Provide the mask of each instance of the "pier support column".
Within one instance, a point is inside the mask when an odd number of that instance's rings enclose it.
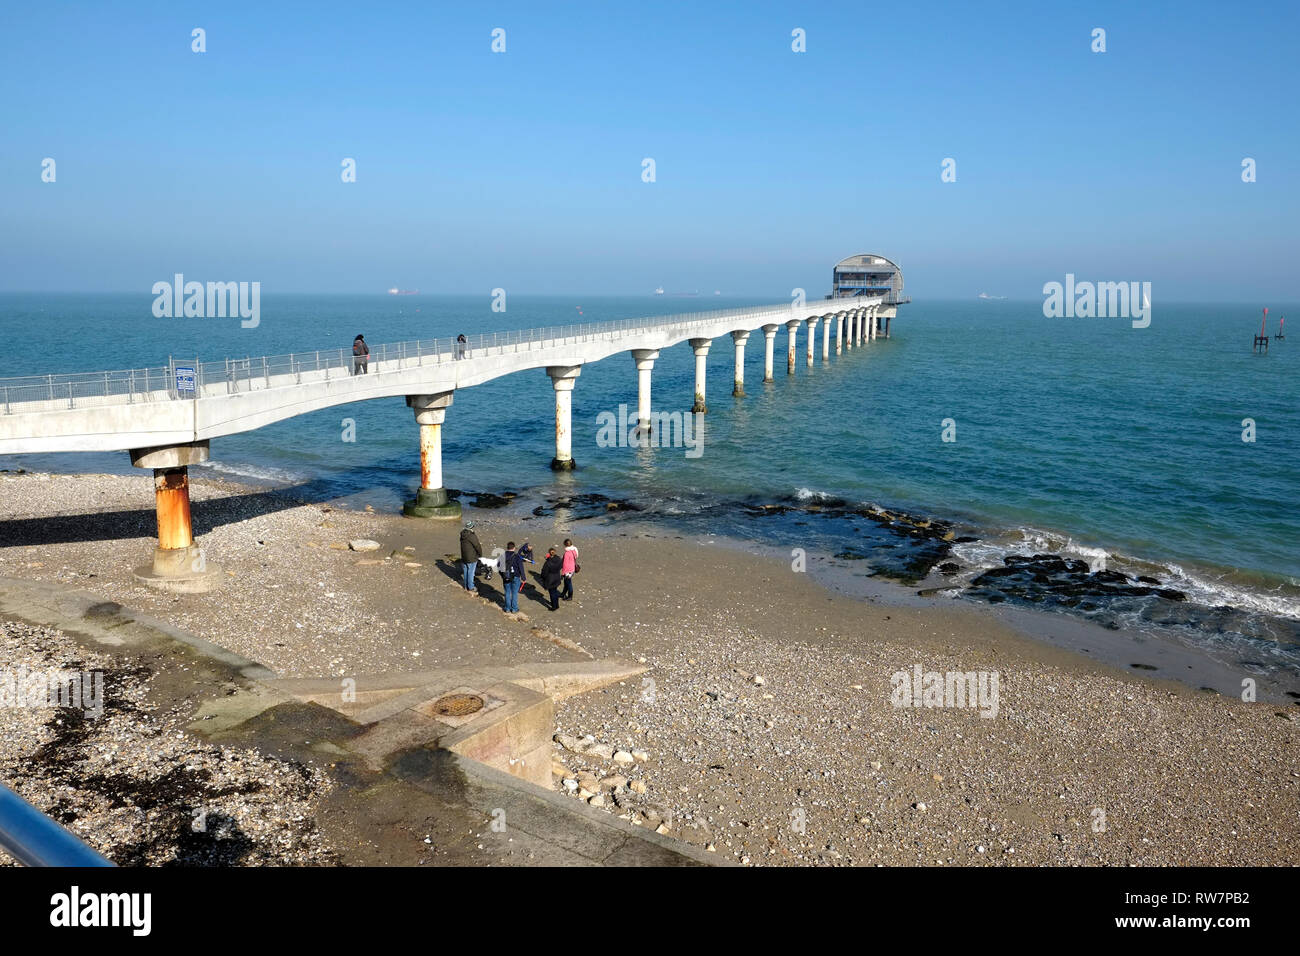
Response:
[[[806,364],[808,368],[814,368],[814,362],[816,342],[816,331],[820,320],[820,316],[814,316],[807,319],[808,333],[806,353]]]
[[[845,314],[846,330],[846,348],[850,350],[854,347],[856,319],[855,310],[847,310]]]
[[[835,314],[836,339],[835,352],[837,356],[842,353],[844,341],[844,319],[845,317],[843,311]]]
[[[404,503],[403,514],[412,517],[442,519],[458,519],[462,512],[461,503],[449,500],[443,484],[441,454],[441,429],[445,419],[446,409],[452,404],[454,392],[446,392],[428,395],[406,395],[406,404],[413,410],[420,434],[421,483],[415,498]]]
[[[878,336],[878,309],[873,307],[870,312],[868,331],[868,341],[874,341]]]
[[[856,344],[860,347],[866,343],[866,327],[869,310],[864,308],[860,308],[856,310],[855,326],[856,338]]]
[[[735,346],[735,363],[733,393],[733,397],[744,397],[744,349],[750,335],[750,331],[732,331],[731,335]]]
[[[802,321],[797,319],[792,319],[786,323],[788,334],[787,371],[788,375],[794,375],[795,370],[797,347],[797,333]]]
[[[209,441],[195,443],[130,450],[133,466],[153,469],[158,541],[151,564],[134,570],[133,576],[137,581],[160,589],[178,593],[202,593],[216,589],[222,581],[221,569],[207,562],[204,550],[194,544],[187,466],[209,460]]]
[[[654,363],[659,356],[659,349],[638,349],[632,351],[638,374],[638,419],[637,430],[642,435],[651,431],[651,376]]]
[[[774,343],[779,326],[775,324],[763,325],[765,340],[765,349],[764,382],[769,383],[774,381]]]
[[[555,394],[555,456],[550,464],[553,471],[568,471],[577,468],[572,455],[571,427],[572,393],[581,370],[581,366],[553,366],[545,368],[547,375],[551,378]]]
[[[832,315],[828,313],[822,317],[823,321],[822,359],[823,365],[828,364],[829,360],[830,336],[832,319]]]
[[[884,319],[884,337],[888,340],[890,337],[890,327],[893,315],[893,312],[886,312]]]
[[[707,413],[706,396],[706,375],[707,357],[712,340],[707,338],[695,338],[688,340],[695,354],[695,388],[694,403],[691,409],[691,413]]]

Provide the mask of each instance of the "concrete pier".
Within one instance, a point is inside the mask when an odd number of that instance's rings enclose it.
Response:
[[[822,359],[823,365],[828,364],[829,360],[829,356],[831,325],[833,314],[827,313],[823,318],[823,324],[822,333],[823,337],[822,344]]]
[[[762,326],[765,337],[765,350],[764,383],[774,382],[774,342],[780,325],[772,324]]]
[[[712,341],[708,338],[693,338],[688,341],[694,352],[695,362],[695,388],[694,403],[691,409],[691,413],[707,413],[706,394],[706,377],[707,357]]]
[[[403,514],[411,517],[445,519],[458,519],[463,511],[459,502],[449,500],[443,484],[441,457],[441,429],[445,419],[446,410],[453,402],[453,392],[445,392],[429,395],[406,395],[406,404],[413,410],[420,434],[421,483],[415,498],[404,503]]]
[[[733,397],[744,397],[744,349],[751,332],[745,331],[732,331],[731,335],[735,348],[735,363],[733,393]]]
[[[840,312],[835,315],[835,330],[836,334],[835,353],[838,357],[843,351],[844,337],[844,324],[846,313]]]
[[[137,569],[132,573],[135,579],[150,586],[177,593],[201,593],[213,590],[221,583],[221,570],[207,561],[203,550],[194,544],[187,466],[209,460],[209,441],[195,443],[131,450],[132,466],[153,469],[158,542],[151,564]]]
[[[638,373],[638,432],[644,434],[651,431],[651,378],[653,366],[660,353],[658,349],[635,349],[632,353]]]
[[[813,368],[814,364],[816,341],[816,334],[820,316],[812,316],[806,320],[808,328],[807,333],[806,364],[808,368]]]
[[[572,436],[571,427],[572,393],[581,370],[581,365],[576,366],[554,366],[545,368],[547,375],[551,378],[555,394],[555,456],[551,463],[552,470],[565,471],[576,469],[576,463],[572,456]]]
[[[794,376],[795,371],[797,348],[797,334],[802,321],[794,318],[786,323],[788,334],[787,373]]]

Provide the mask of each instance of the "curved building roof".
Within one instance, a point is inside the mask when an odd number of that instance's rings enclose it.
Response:
[[[871,254],[860,254],[845,258],[836,264],[833,270],[833,297],[842,297],[848,295],[887,295],[893,300],[899,300],[903,291],[903,276],[900,267],[887,257]]]

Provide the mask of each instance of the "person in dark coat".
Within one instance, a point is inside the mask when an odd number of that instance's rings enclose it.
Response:
[[[507,544],[506,550],[501,559],[500,570],[504,593],[504,602],[503,606],[506,613],[519,613],[518,596],[523,580],[524,574],[523,559],[515,549],[515,543],[512,541]]]
[[[562,577],[562,560],[553,547],[548,550],[539,575],[541,585],[548,590],[550,599],[550,609],[554,611],[558,610]]]
[[[481,545],[474,531],[474,521],[467,521],[460,535],[460,542],[463,582],[466,591],[477,593],[474,581],[479,560],[483,554]]]
[[[368,358],[370,351],[361,334],[358,334],[354,340],[353,348],[354,362],[353,375],[360,374],[364,374],[368,372]]]

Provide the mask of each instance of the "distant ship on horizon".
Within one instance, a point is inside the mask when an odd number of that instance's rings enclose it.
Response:
[[[392,295],[411,295],[418,294],[418,290],[404,290],[394,287],[387,290],[387,294]]]
[[[664,289],[661,285],[654,290],[653,295],[665,295]]]
[[[979,299],[988,300],[1005,300],[1007,296],[992,296],[984,292],[980,292],[978,296]]]

